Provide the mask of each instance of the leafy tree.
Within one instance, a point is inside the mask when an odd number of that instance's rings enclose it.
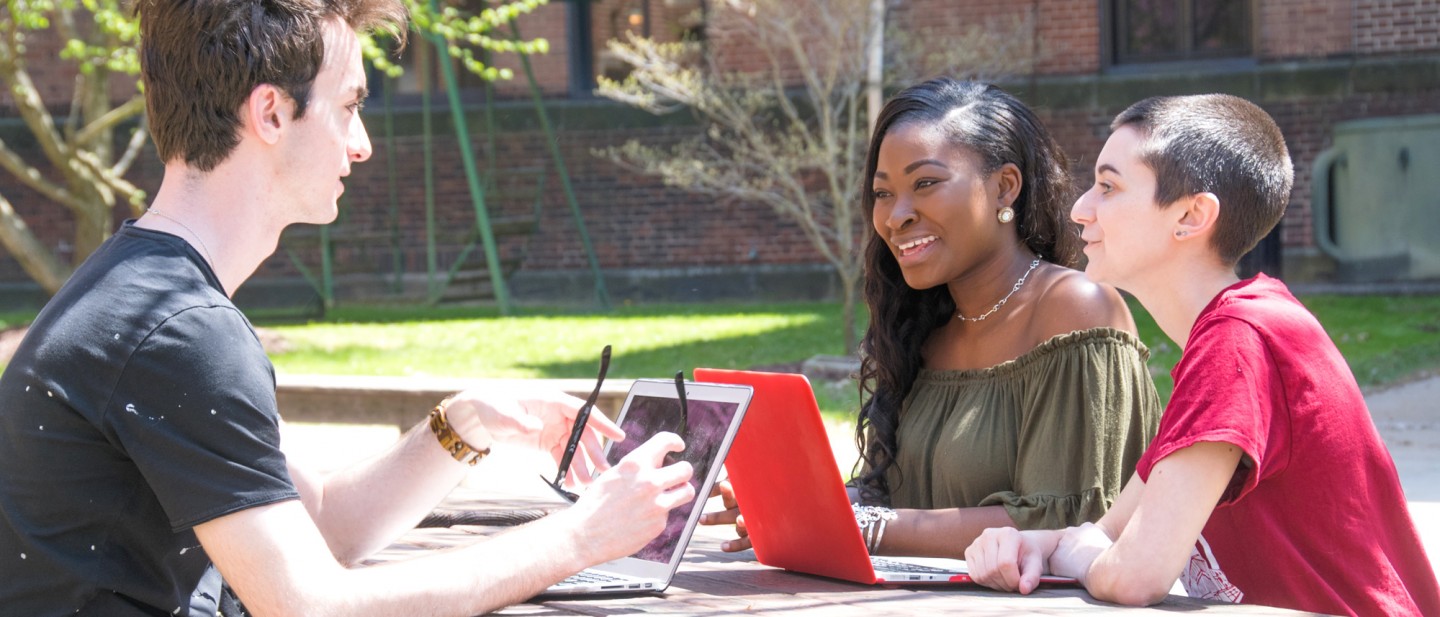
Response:
[[[5,0],[0,7],[0,81],[11,96],[12,104],[39,148],[38,161],[25,158],[20,151],[0,139],[0,167],[45,199],[47,208],[62,207],[69,211],[74,226],[69,259],[40,240],[5,194],[0,193],[0,243],[47,293],[55,293],[77,266],[113,233],[113,209],[122,202],[134,217],[144,212],[146,194],[124,177],[148,141],[143,98],[138,80],[138,22],[124,0]],[[509,71],[488,66],[477,57],[477,51],[543,53],[548,47],[543,39],[519,42],[505,37],[492,38],[489,33],[548,0],[519,0],[491,7],[479,1],[479,11],[448,5],[442,7],[428,0],[405,0],[413,19],[412,26],[428,39],[445,41],[449,54],[471,71],[487,79],[509,79]],[[59,58],[75,66],[75,89],[63,122],[51,114],[59,102],[42,100],[32,77],[26,41],[38,36],[56,36],[65,42]],[[386,58],[387,45],[366,39],[366,56],[374,65],[393,76],[401,70]],[[45,68],[55,71],[55,64],[47,59]]]
[[[622,81],[598,77],[598,94],[660,115],[687,108],[699,118],[703,133],[672,147],[655,147],[636,140],[597,153],[627,168],[662,178],[666,184],[717,197],[764,204],[798,224],[813,246],[837,273],[842,289],[845,348],[853,352],[857,347],[856,318],[863,267],[862,232],[869,223],[860,208],[864,156],[877,98],[880,67],[888,70],[888,83],[907,83],[935,73],[992,77],[1028,66],[1029,57],[1007,41],[1028,40],[1016,34],[1027,28],[1027,22],[976,24],[959,38],[952,33],[943,50],[924,43],[923,27],[907,32],[886,28],[884,0],[721,0],[710,3],[704,41],[663,42],[635,36],[608,42],[609,51],[633,69]],[[759,58],[758,66],[748,67],[735,60],[741,53]]]
[[[123,146],[116,148],[115,129],[145,111],[143,97],[133,84],[118,105],[109,88],[113,77],[138,74],[136,48],[138,25],[118,0],[6,0],[0,19],[0,76],[22,121],[33,136],[50,173],[43,173],[40,165],[22,157],[14,148],[0,140],[0,166],[54,205],[69,210],[74,223],[70,262],[39,240],[7,198],[0,193],[0,242],[48,293],[54,293],[69,276],[74,266],[96,249],[111,233],[113,208],[122,200],[137,214],[143,210],[144,193],[123,178],[148,139],[143,121],[132,129]],[[79,67],[67,117],[58,122],[36,90],[27,66],[26,40],[40,30],[51,30],[66,42],[60,56]]]

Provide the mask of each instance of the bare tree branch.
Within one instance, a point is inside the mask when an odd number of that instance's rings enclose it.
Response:
[[[77,145],[87,144],[111,129],[118,124],[145,111],[145,100],[143,95],[137,95],[125,103],[108,111],[95,121],[91,122],[76,134],[70,143]]]
[[[0,165],[25,184],[47,198],[62,204],[71,209],[83,208],[82,202],[63,187],[51,182],[42,175],[39,170],[28,164],[0,139]]]
[[[27,72],[24,70],[23,59],[16,55],[14,47],[10,45],[0,45],[0,78],[10,85],[10,89],[14,103],[24,122],[34,135],[38,144],[49,160],[58,167],[63,166],[63,162],[67,157],[67,149],[56,134],[54,121],[44,104]]]
[[[29,255],[35,258],[19,260],[23,269],[45,289],[58,289],[70,275],[71,269],[54,257],[52,251],[38,240],[3,194],[0,194],[0,242],[13,255]]]
[[[84,164],[87,172],[95,175],[104,188],[111,189],[122,194],[130,203],[143,205],[146,196],[145,192],[112,172],[110,168],[96,155],[90,152],[82,151],[77,151],[74,159]],[[113,203],[113,198],[107,198],[106,202]]]
[[[111,167],[111,173],[117,176],[123,176],[127,173],[148,140],[148,121],[143,115],[141,121],[132,134],[125,151],[115,165]]]

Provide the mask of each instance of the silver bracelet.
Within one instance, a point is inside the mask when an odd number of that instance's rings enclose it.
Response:
[[[852,504],[857,523],[861,531],[863,540],[869,553],[874,554],[880,545],[888,522],[896,519],[898,515],[894,510],[884,507]]]

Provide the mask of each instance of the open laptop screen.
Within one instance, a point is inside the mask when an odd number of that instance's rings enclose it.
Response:
[[[694,511],[705,501],[706,495],[701,494],[704,480],[709,477],[713,466],[721,464],[717,453],[723,446],[735,415],[743,408],[742,402],[699,400],[692,396],[688,401],[688,427],[683,431],[679,400],[673,396],[669,397],[633,394],[620,425],[628,437],[624,441],[612,443],[607,452],[607,460],[613,465],[656,433],[666,431],[677,433],[685,440],[686,450],[667,457],[667,464],[680,460],[689,461],[695,470],[690,481],[697,493],[696,499],[671,511],[664,532],[631,557],[663,563],[669,563]]]

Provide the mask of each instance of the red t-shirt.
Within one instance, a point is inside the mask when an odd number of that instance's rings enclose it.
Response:
[[[1410,517],[1395,467],[1379,436],[1348,366],[1316,319],[1277,280],[1261,275],[1224,290],[1200,314],[1173,375],[1176,385],[1154,441],[1137,466],[1140,478],[1147,481],[1157,461],[1196,442],[1224,442],[1240,447],[1244,455],[1227,490],[1207,522],[1181,580],[1192,596],[1336,614],[1385,615],[1440,615],[1440,589]]]

